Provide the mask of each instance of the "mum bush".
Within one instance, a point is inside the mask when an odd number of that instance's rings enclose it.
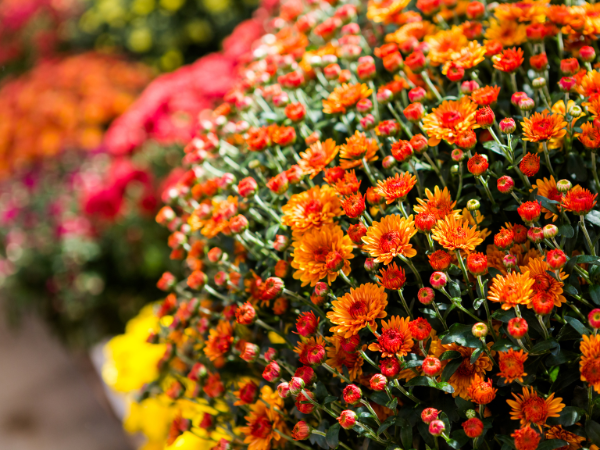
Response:
[[[181,260],[188,274],[182,279],[165,272],[157,285],[168,294],[155,309],[155,326],[146,341],[159,370],[152,378],[143,364],[124,374],[145,374],[136,409],[157,401],[170,405],[174,416],[165,445],[177,447],[194,438],[203,447],[263,450],[274,448],[489,448],[526,450],[596,448],[600,443],[599,415],[600,283],[598,272],[597,150],[600,146],[600,74],[596,60],[600,6],[589,3],[550,4],[544,1],[487,3],[440,0],[348,2],[291,0],[282,4],[271,31],[254,43],[253,58],[239,71],[237,84],[185,148],[186,175],[168,193],[169,205],[160,210],[156,220],[168,227],[171,258]],[[186,407],[208,403],[213,412]]]

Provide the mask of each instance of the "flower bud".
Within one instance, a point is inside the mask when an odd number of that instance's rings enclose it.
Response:
[[[439,410],[429,407],[431,408],[426,408],[422,411],[421,416],[422,421],[427,424],[429,424],[433,421],[436,420],[440,412]]]
[[[379,391],[383,391],[387,385],[387,379],[384,375],[380,374],[376,374],[371,377],[370,382],[370,386],[372,390]]]
[[[256,344],[250,343],[246,343],[243,351],[240,355],[240,358],[247,362],[251,363],[256,361],[260,355],[260,348]],[[266,381],[271,381],[270,379]]]
[[[425,288],[421,288],[418,292],[418,300],[424,305],[428,305],[432,303],[435,299],[435,293],[433,289],[428,287],[423,287]]]
[[[532,242],[536,244],[542,241],[543,241],[544,237],[542,228],[536,227],[531,227],[527,232],[527,238]]]
[[[567,262],[567,257],[565,253],[560,249],[555,249],[547,252],[546,257],[546,261],[550,267],[554,270],[558,270],[562,268]]]
[[[576,118],[581,116],[583,113],[583,112],[582,108],[578,105],[572,105],[568,111],[568,112],[571,116]]]
[[[248,229],[249,223],[246,217],[240,214],[236,215],[238,216],[235,216],[230,220],[229,224],[231,231],[235,234],[239,234],[243,232],[247,229]]]
[[[501,132],[504,134],[511,134],[515,132],[516,128],[516,123],[514,119],[510,118],[505,118],[499,124]]]
[[[503,266],[507,269],[511,269],[516,267],[518,262],[516,258],[513,254],[506,254],[503,258],[502,263],[503,261]]]
[[[368,131],[374,128],[376,124],[376,122],[374,116],[370,114],[367,114],[367,115],[361,118],[360,119],[360,123],[363,130]]]
[[[290,390],[290,386],[288,382],[282,382],[278,385],[277,389],[278,395],[283,399],[287,398],[291,394]]]
[[[482,253],[472,253],[467,256],[466,266],[469,272],[476,276],[482,275],[486,273],[488,269],[488,265],[487,256]]]
[[[558,231],[559,231],[557,226],[553,224],[548,224],[543,227],[543,232],[544,238],[549,239],[553,238],[558,235]]]
[[[479,126],[483,128],[487,128],[491,127],[494,123],[495,119],[495,115],[492,109],[488,106],[478,109],[476,112],[476,121]]]
[[[429,425],[429,430],[430,434],[434,436],[438,436],[442,435],[445,430],[445,425],[443,421],[439,420],[433,420]]]
[[[365,99],[361,99],[356,105],[356,108],[359,113],[364,114],[369,112],[373,109],[373,105],[371,100],[367,98],[363,98]]]
[[[482,322],[477,322],[479,323],[474,324],[472,328],[472,333],[474,337],[481,338],[487,336],[488,332],[488,328],[486,324]]]
[[[413,103],[407,106],[403,111],[404,115],[411,122],[417,122],[421,120],[425,114],[425,109],[422,103]]]
[[[458,148],[452,150],[451,155],[452,160],[458,162],[463,161],[467,156],[467,154],[462,150]]]
[[[384,358],[380,359],[379,364],[380,369],[383,376],[389,378],[393,378],[397,376],[400,371],[400,364],[397,358],[391,357],[387,357],[389,358]]]
[[[518,104],[518,106],[521,110],[525,111],[529,111],[534,109],[535,107],[535,101],[532,99],[528,97],[521,99]]]
[[[498,191],[504,194],[508,194],[512,192],[515,186],[515,182],[514,181],[510,176],[506,175],[501,177],[497,180],[497,185]]]
[[[568,76],[564,76],[566,77],[561,78],[558,83],[559,87],[562,92],[573,92],[577,84],[577,82],[575,78]]]
[[[594,308],[588,315],[588,320],[591,327],[595,329],[599,329],[600,327],[600,309],[598,308]]]
[[[578,60],[575,58],[569,58],[561,60],[560,67],[561,72],[565,74],[566,76],[570,76],[574,75],[578,72],[580,68]]]
[[[589,46],[582,46],[579,51],[579,55],[585,63],[586,62],[591,62],[595,60],[596,56],[595,50],[593,47]]]
[[[340,424],[341,427],[345,429],[351,429],[356,423],[356,417],[357,417],[355,412],[351,410],[344,410],[337,419]]]
[[[425,69],[426,65],[426,60],[425,56],[422,52],[417,50],[409,55],[405,60],[405,65],[410,68],[412,72],[418,73]]]
[[[383,136],[395,136],[399,130],[399,126],[395,120],[386,120],[381,122],[380,122],[377,128],[378,133]]]
[[[194,270],[187,279],[187,284],[191,289],[200,290],[204,287],[208,279],[207,275],[203,272],[199,270]]]
[[[160,290],[167,291],[174,287],[177,281],[174,275],[168,271],[163,273],[160,279],[157,283],[157,286]]]
[[[343,398],[345,402],[351,405],[355,405],[360,401],[362,396],[362,392],[360,388],[354,384],[350,384],[345,387],[342,394]]]
[[[389,169],[395,166],[396,164],[396,160],[393,156],[389,155],[388,154],[382,161],[382,165],[384,169]]]
[[[546,82],[545,78],[541,77],[538,77],[532,80],[532,87],[535,89],[540,89],[546,86]]]
[[[475,199],[472,199],[468,201],[466,206],[468,211],[475,211],[480,209],[480,203],[479,201]]]
[[[528,96],[525,92],[515,92],[511,97],[511,102],[514,106],[518,107],[521,100],[529,97]]]
[[[475,147],[477,143],[477,137],[473,130],[467,130],[466,132],[459,134],[456,141],[456,145],[463,150],[469,150]]]
[[[563,193],[570,191],[572,187],[572,183],[568,180],[567,179],[563,179],[558,181],[556,186],[558,191],[558,192]]]
[[[526,319],[516,317],[509,320],[507,328],[509,333],[512,337],[516,339],[520,339],[524,337],[527,333],[528,329],[528,325]]]
[[[436,223],[436,219],[434,215],[429,213],[418,213],[415,219],[415,226],[419,232],[430,232],[435,224]]]
[[[411,89],[408,93],[408,97],[411,103],[417,102],[421,102],[422,100],[426,98],[427,93],[425,89],[421,87],[416,87]]]
[[[473,418],[477,416],[477,412],[475,410],[471,409],[470,409],[465,412],[466,417],[469,419]]]
[[[276,235],[274,240],[273,243],[273,248],[277,251],[282,252],[286,250],[289,246],[290,245],[290,241],[288,237],[284,235]]]
[[[530,67],[537,72],[543,72],[548,66],[548,59],[546,53],[542,53],[540,54],[534,55],[530,57]]]
[[[363,223],[359,222],[358,224],[354,224],[349,226],[348,231],[348,235],[353,242],[358,245],[362,245],[362,238],[367,234],[367,229]]]
[[[304,421],[299,421],[294,427],[291,435],[294,440],[298,441],[305,440],[309,438],[311,434],[311,427]]]
[[[468,81],[463,81],[461,85],[461,92],[466,95],[470,94],[474,91],[479,88],[479,86],[477,82],[472,80],[466,80]]]
[[[385,105],[389,103],[393,100],[393,93],[391,90],[387,89],[382,89],[377,92],[376,98],[377,97],[378,104]]]
[[[292,378],[289,384],[289,389],[291,394],[295,396],[299,394],[305,386],[305,383],[303,379],[299,377],[292,377]]]
[[[304,414],[311,414],[315,407],[316,406],[311,403],[309,399],[314,400],[315,397],[313,393],[309,391],[305,391],[298,394],[296,398],[295,404],[297,409]]]
[[[263,372],[263,377],[266,381],[271,382],[272,382],[276,380],[280,377],[281,370],[279,364],[275,361],[271,361],[265,368]]]
[[[430,279],[430,283],[431,285],[434,289],[440,289],[444,288],[447,283],[447,277],[445,273],[441,272],[435,272],[431,275]]]
[[[465,433],[469,438],[477,438],[482,434],[484,429],[484,425],[482,421],[478,418],[474,417],[462,423],[462,426]]]
[[[422,366],[423,373],[427,376],[434,377],[438,375],[442,369],[441,362],[438,358],[429,356],[424,359]]]
[[[416,153],[420,154],[427,150],[428,148],[428,141],[426,137],[421,134],[416,134],[409,141],[411,146]]]

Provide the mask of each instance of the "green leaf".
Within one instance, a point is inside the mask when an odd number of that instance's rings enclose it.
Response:
[[[512,348],[515,349],[519,347],[515,345],[509,340],[505,339],[501,339],[492,346],[492,350],[500,351],[504,351],[505,352]]]
[[[472,354],[470,360],[470,364],[475,364],[479,357],[482,353],[482,349],[476,349]]]
[[[460,429],[462,430],[457,430],[453,432],[452,431],[451,438],[448,442],[448,445],[455,449],[458,449],[465,445],[466,443],[470,441],[470,438],[465,434],[464,430]]]
[[[390,416],[381,424],[377,431],[378,436],[382,433],[388,428],[394,424],[396,420],[396,416]]]
[[[556,205],[559,202],[554,201],[542,196],[538,195],[536,195],[536,199],[540,201],[543,207],[555,214],[559,214]]]
[[[589,289],[589,294],[592,300],[596,305],[600,305],[600,285],[591,285]]]
[[[574,229],[570,224],[566,223],[566,224],[561,225],[558,227],[560,235],[566,237],[566,238],[570,238],[574,237]]]
[[[542,354],[547,352],[554,348],[559,347],[561,346],[553,339],[549,339],[540,342],[535,345],[534,345],[530,351],[531,354]]]
[[[449,292],[452,297],[461,297],[460,287],[457,281],[450,281],[448,284],[448,288]]]
[[[409,449],[412,448],[413,436],[412,430],[412,426],[406,426],[401,428],[401,432],[400,437],[401,437],[401,441],[405,449]]]
[[[576,407],[572,406],[567,406],[560,412],[560,416],[556,418],[549,418],[548,423],[552,425],[561,425],[564,427],[568,427],[573,425],[578,422],[583,415],[585,415],[585,411],[581,408]]]
[[[278,230],[279,230],[279,224],[276,224],[271,226],[267,229],[266,236],[266,240],[270,241],[274,239]]]
[[[447,381],[456,371],[463,361],[461,357],[460,359],[455,359],[449,362],[443,370],[441,380],[443,381]]]
[[[472,335],[472,325],[465,325],[458,323],[454,323],[450,328],[447,334],[443,337],[442,342],[444,344],[456,343],[460,345],[469,347],[474,348],[481,348],[481,341],[477,338]]]
[[[590,420],[586,421],[585,429],[589,440],[595,445],[600,446],[600,426],[597,422]]]
[[[445,382],[437,382],[435,387],[440,390],[449,393],[454,393],[454,389],[449,383]]]
[[[563,288],[566,293],[573,296],[576,295],[578,295],[578,291],[577,290],[573,285],[567,284],[563,287]]]
[[[394,410],[397,408],[398,402],[398,398],[395,397],[385,405],[388,408],[392,410]]]
[[[463,356],[462,355],[460,352],[456,351],[446,351],[439,357],[440,361],[442,361],[450,359],[455,359]]]
[[[476,310],[478,310],[481,306],[485,300],[484,298],[479,298],[475,300],[473,304],[473,308]]]
[[[339,436],[340,424],[336,423],[330,427],[327,431],[325,439],[328,446],[333,449],[338,447],[339,445]]]
[[[577,265],[578,264],[584,264],[582,263],[600,265],[600,257],[596,256],[588,255],[579,255],[575,257]]]
[[[413,378],[405,383],[405,386],[424,386],[435,387],[436,381],[428,377],[424,376],[419,376],[414,378]]]
[[[337,400],[337,397],[333,396],[327,396],[323,401],[324,404],[328,404],[333,402]]]
[[[516,317],[516,315],[513,308],[512,308],[508,310],[504,310],[500,309],[494,312],[492,315],[493,318],[502,321],[500,322],[508,323],[509,320]]]
[[[370,398],[376,403],[379,405],[384,406],[388,403],[389,399],[387,395],[384,391],[378,391],[371,393],[372,394],[368,397]]]
[[[405,368],[413,368],[422,366],[423,362],[423,360],[411,360],[405,362],[402,367]]]
[[[556,448],[561,447],[567,445],[567,442],[563,440],[559,439],[550,439],[544,441],[538,445],[537,450],[553,450]]]
[[[555,367],[551,369],[549,373],[549,377],[551,382],[555,382],[558,376],[560,370],[560,366],[555,366]]]
[[[591,210],[585,217],[586,220],[595,225],[600,227],[600,212],[595,210]]]
[[[573,317],[569,316],[564,316],[565,320],[579,333],[582,335],[588,335],[592,332],[586,326],[577,319]]]
[[[498,144],[498,143],[493,140],[492,141],[488,141],[483,144],[484,148],[485,148],[505,157],[506,157],[506,155],[502,150]]]

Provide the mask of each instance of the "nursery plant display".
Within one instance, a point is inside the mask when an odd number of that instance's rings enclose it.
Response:
[[[127,334],[112,342],[111,385],[129,377],[136,380],[121,390],[136,389],[135,411],[149,411],[156,401],[171,408],[163,446],[195,445],[218,449],[328,448],[360,449],[465,448],[535,450],[595,448],[600,444],[599,376],[600,280],[597,150],[600,146],[600,75],[597,62],[600,6],[592,3],[531,1],[490,3],[441,0],[346,2],[289,0],[281,5],[269,31],[254,43],[253,57],[239,70],[236,84],[187,145],[183,162],[186,173],[167,193],[168,205],[161,209],[156,220],[170,230],[171,258],[183,262],[183,277],[165,272],[158,282],[166,297],[144,316],[148,322],[128,344]],[[128,364],[128,345],[144,347],[147,357],[138,364]]]

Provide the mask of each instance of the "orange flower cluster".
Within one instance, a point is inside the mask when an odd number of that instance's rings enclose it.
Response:
[[[61,60],[41,62],[28,73],[6,82],[0,89],[0,176],[4,177],[43,158],[51,157],[66,149],[78,149],[89,150],[97,148],[100,144],[105,130],[112,120],[124,112],[152,78],[148,68],[138,63],[132,63],[114,57],[91,53],[87,53]]]
[[[239,446],[242,437],[251,449],[263,450],[307,440],[326,448],[358,449],[363,436],[378,448],[488,447],[535,450],[544,440],[563,439],[572,450],[597,444],[595,395],[600,392],[600,308],[600,274],[597,158],[600,85],[595,47],[600,28],[600,8],[593,4],[561,5],[539,0],[501,2],[373,0],[366,3],[285,1],[270,33],[255,43],[253,57],[244,64],[237,84],[185,149],[186,178],[174,188],[158,219],[172,231],[173,258],[183,258],[199,241],[208,251],[201,269],[170,288],[178,301],[164,308],[176,318],[181,307],[193,311],[191,319],[168,321],[157,340],[170,344],[168,360],[184,355],[187,362],[218,369],[233,387],[241,370],[278,393],[275,399],[260,393],[264,406],[253,405],[248,416],[231,409],[226,421],[242,426],[240,436],[233,427],[231,446]],[[188,386],[192,394],[209,381],[200,379]],[[167,362],[162,373],[168,378],[175,371]],[[210,181],[216,190],[195,188]]]

